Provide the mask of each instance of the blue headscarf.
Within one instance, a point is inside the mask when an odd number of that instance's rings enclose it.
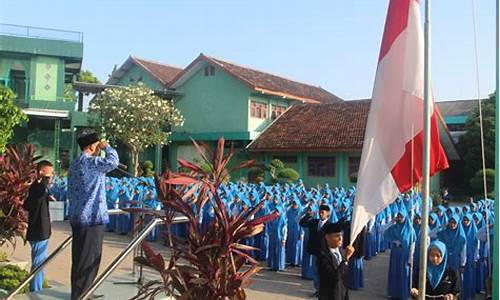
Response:
[[[467,242],[467,251],[471,256],[474,255],[474,251],[469,251],[469,249],[473,250],[476,246],[478,241],[476,237],[476,234],[478,230],[474,220],[472,216],[472,214],[468,213],[463,216],[463,217],[468,219],[470,223],[467,227],[462,224],[466,238]],[[471,258],[466,258],[469,259]]]
[[[429,217],[429,218],[433,220],[434,224],[429,224],[429,228],[432,230],[437,227],[439,227],[441,226],[440,221],[436,213],[431,213]]]
[[[457,226],[453,231],[448,225],[446,229],[440,232],[438,235],[439,240],[445,243],[448,248],[448,251],[458,256],[466,242],[466,236],[464,230],[460,221],[460,217],[456,214],[451,216],[450,221],[456,221]]]
[[[403,247],[408,248],[416,241],[416,234],[411,221],[406,210],[404,207],[400,207],[398,214],[405,218],[403,223],[397,223],[388,228],[384,235],[384,236],[389,242],[396,241],[400,241]]]
[[[429,261],[427,271],[427,277],[429,281],[432,288],[436,288],[439,283],[440,282],[445,271],[447,266],[447,251],[446,246],[443,242],[437,241],[433,241],[428,248],[430,253],[431,248],[437,249],[440,252],[443,259],[440,264],[436,266]]]

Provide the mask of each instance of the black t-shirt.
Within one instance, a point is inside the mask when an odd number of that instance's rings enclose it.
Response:
[[[27,240],[30,241],[39,241],[48,239],[51,234],[51,227],[49,209],[49,201],[47,189],[45,184],[35,181],[31,186],[29,190],[29,194],[23,206],[29,213],[28,219]]]

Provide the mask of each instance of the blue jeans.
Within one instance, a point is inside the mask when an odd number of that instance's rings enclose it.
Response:
[[[314,286],[316,292],[319,292],[319,286],[320,280],[317,267],[317,259],[316,255],[311,255],[312,259],[312,263],[311,270],[312,278]]]
[[[44,240],[40,241],[29,241],[31,248],[31,253],[32,261],[31,272],[37,267],[43,263],[46,259],[48,255],[48,240]],[[35,276],[30,283],[30,291],[33,292],[39,291],[42,289],[44,280],[44,272],[42,268]]]

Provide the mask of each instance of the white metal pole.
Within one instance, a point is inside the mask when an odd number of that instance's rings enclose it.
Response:
[[[427,252],[428,223],[429,209],[430,175],[430,150],[432,102],[431,88],[430,84],[431,78],[430,70],[431,64],[431,57],[430,53],[431,45],[431,28],[430,24],[431,20],[430,8],[431,2],[430,0],[425,0],[424,42],[424,124],[424,138],[423,161],[423,197],[422,218],[420,246],[420,253],[419,284],[419,294],[418,298],[421,300],[425,300],[426,288]]]

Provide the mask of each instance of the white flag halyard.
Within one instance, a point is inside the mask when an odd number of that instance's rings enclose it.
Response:
[[[423,114],[424,110],[423,99],[424,87],[423,64],[423,33],[421,24],[420,7],[418,0],[390,0],[378,63],[371,103],[365,134],[353,211],[351,229],[351,242],[371,218],[377,214],[392,202],[400,192],[405,192],[422,179],[423,127]],[[446,156],[440,143],[436,108],[432,113],[430,175],[448,167]]]

